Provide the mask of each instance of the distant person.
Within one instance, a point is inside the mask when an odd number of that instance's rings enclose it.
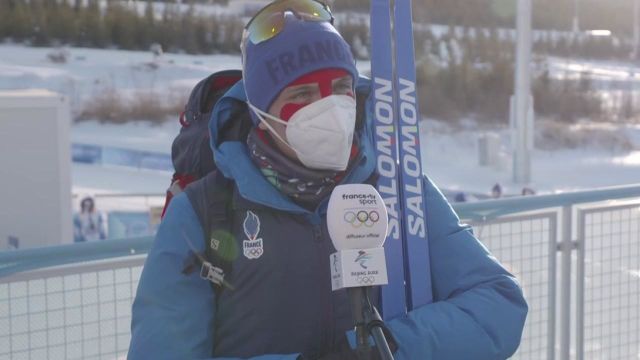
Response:
[[[534,195],[537,193],[532,188],[528,187],[523,187],[521,194],[523,196],[527,196]]]
[[[491,193],[492,197],[496,199],[499,198],[501,198],[503,194],[503,190],[501,185],[498,183],[496,183],[493,187]]]
[[[84,197],[80,203],[80,212],[74,216],[74,242],[84,242],[102,240],[106,239],[106,234],[104,222],[101,214],[95,210],[95,200],[91,197]]]
[[[8,236],[8,240],[7,238],[8,244],[8,250],[15,250],[19,249],[19,238],[15,236]]]
[[[457,203],[467,202],[467,198],[465,193],[463,192],[459,192],[455,195],[454,200]]]

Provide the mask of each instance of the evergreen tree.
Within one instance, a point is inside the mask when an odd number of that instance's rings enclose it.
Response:
[[[29,7],[31,22],[30,34],[28,36],[32,44],[38,46],[46,46],[51,44],[51,27],[49,23],[51,17],[50,12],[55,11],[51,5],[42,0],[35,0],[30,2]]]
[[[82,13],[80,17],[78,29],[78,41],[80,45],[91,46],[101,48],[105,47],[109,42],[108,36],[103,16],[102,16],[99,4],[99,0],[89,0],[87,7]]]
[[[110,40],[111,45],[124,49],[135,49],[135,36],[137,15],[132,11],[128,9],[122,4],[109,2],[107,8],[104,19],[105,24]]]
[[[143,18],[137,21],[136,32],[136,42],[138,47],[142,49],[149,49],[152,43],[157,42],[155,33],[156,29],[155,12],[152,0],[146,0],[144,14]]]
[[[32,34],[33,27],[29,5],[23,0],[13,0],[10,5],[11,9],[8,19],[7,26],[9,36],[18,41],[28,40]]]
[[[198,48],[202,53],[209,54],[213,52],[215,48],[213,41],[213,36],[212,25],[215,24],[215,18],[199,17],[196,20],[194,37]]]
[[[6,38],[11,35],[9,27],[10,23],[10,17],[12,9],[8,1],[0,1],[0,39]]]
[[[179,43],[180,48],[188,53],[193,54],[198,53],[202,50],[198,46],[198,40],[196,34],[196,28],[195,11],[194,6],[195,5],[191,4],[186,13],[181,14],[181,21]]]
[[[71,43],[76,38],[78,30],[78,17],[70,4],[66,1],[59,2],[57,1],[47,2],[46,17],[47,31],[50,38],[62,43]]]
[[[178,35],[180,30],[180,18],[179,9],[172,3],[167,3],[164,8],[161,21],[158,25],[157,38],[157,42],[161,44],[163,48],[170,52],[179,49],[178,39],[179,39]]]

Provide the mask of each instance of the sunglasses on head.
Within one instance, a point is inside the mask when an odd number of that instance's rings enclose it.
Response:
[[[317,22],[330,22],[332,25],[334,19],[329,6],[319,1],[311,0],[278,0],[268,5],[259,11],[249,22],[246,26],[244,32],[243,41],[250,41],[255,45],[273,38],[279,34],[284,28],[286,13],[290,12],[299,19],[306,21]]]

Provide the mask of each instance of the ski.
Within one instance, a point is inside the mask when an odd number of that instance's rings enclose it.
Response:
[[[377,162],[377,170],[379,177],[377,188],[383,199],[387,208],[389,217],[389,230],[385,244],[385,253],[389,284],[382,287],[382,312],[385,319],[390,319],[406,314],[407,308],[405,282],[405,267],[403,245],[403,228],[400,215],[403,208],[401,203],[399,173],[397,162],[398,158],[397,147],[397,124],[395,106],[392,41],[391,6],[390,0],[372,0],[370,12],[371,68],[373,99],[371,111],[374,118],[374,134]]]
[[[404,231],[405,271],[407,287],[407,306],[409,310],[431,303],[433,298],[430,271],[430,262],[426,223],[426,208],[423,195],[423,177],[419,127],[420,117],[417,96],[412,10],[412,0],[394,0],[394,21],[393,25],[395,37],[394,50],[395,69],[394,88],[396,103],[396,117],[399,124],[398,128],[398,148],[399,156],[402,202],[402,217]]]

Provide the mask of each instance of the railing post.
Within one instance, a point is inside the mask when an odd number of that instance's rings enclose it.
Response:
[[[558,231],[558,220],[557,215],[549,218],[550,222],[549,241],[549,252],[548,257],[549,267],[548,302],[549,306],[547,328],[547,360],[555,360],[556,330],[556,316],[557,294],[557,262],[558,240],[557,229]]]
[[[577,238],[577,252],[576,287],[576,360],[583,360],[584,356],[584,290],[586,273],[585,273],[586,229],[585,215],[582,211],[578,211],[577,226],[578,237]]]
[[[571,315],[571,256],[573,245],[571,237],[572,227],[572,205],[567,205],[562,207],[561,242],[559,248],[561,252],[561,298],[560,321],[560,359],[565,360],[570,360]]]

